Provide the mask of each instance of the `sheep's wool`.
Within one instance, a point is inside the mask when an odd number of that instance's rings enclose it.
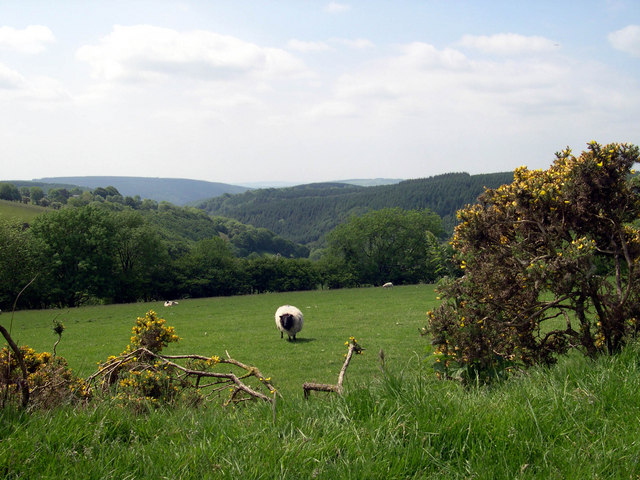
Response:
[[[281,338],[283,338],[283,334],[287,333],[289,339],[293,338],[295,340],[297,333],[302,329],[303,323],[303,314],[297,307],[289,305],[283,305],[276,310],[275,317],[275,322],[277,327],[281,332]]]

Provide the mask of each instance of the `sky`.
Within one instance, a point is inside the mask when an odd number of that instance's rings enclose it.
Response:
[[[485,173],[511,171],[520,165],[545,169],[554,161],[554,154],[568,146],[578,155],[590,141],[640,143],[640,2],[636,0],[484,0],[343,0],[339,1],[289,0],[63,0],[0,0],[0,180],[30,180],[44,177],[100,175],[184,178],[243,185],[258,182],[306,183],[350,179],[377,178],[414,179],[452,172]]]

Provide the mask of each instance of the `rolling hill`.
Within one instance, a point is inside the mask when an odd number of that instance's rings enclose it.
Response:
[[[180,206],[228,193],[235,194],[246,192],[249,188],[240,186],[220,183],[189,179],[142,177],[112,176],[72,176],[70,177],[50,177],[34,180],[38,182],[62,184],[71,184],[91,188],[113,186],[124,196],[134,196],[138,195],[143,199],[148,198],[159,202],[166,201]]]
[[[227,194],[201,202],[197,206],[212,215],[233,218],[245,224],[266,228],[291,241],[312,247],[322,246],[325,234],[353,215],[363,214],[368,211],[391,207],[406,209],[430,209],[442,217],[445,230],[450,234],[455,224],[455,212],[466,204],[474,202],[485,187],[494,188],[513,180],[513,172],[472,175],[465,173],[451,173],[427,178],[403,181],[393,184],[366,187],[337,182],[302,185],[287,188],[251,190],[237,195]]]

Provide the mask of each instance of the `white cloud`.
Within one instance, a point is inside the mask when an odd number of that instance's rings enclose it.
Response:
[[[318,51],[325,51],[330,50],[330,46],[324,42],[307,42],[295,39],[291,39],[287,44],[288,48],[294,50],[303,52]]]
[[[544,52],[550,51],[559,45],[549,39],[537,36],[526,36],[510,33],[487,36],[464,35],[458,43],[460,46],[477,50],[483,53],[490,54],[504,55],[508,56]]]
[[[360,38],[354,39],[339,38],[331,39],[331,43],[332,42],[344,45],[350,48],[359,49],[364,49],[373,47],[374,43],[367,39]]]
[[[7,90],[13,90],[22,88],[26,83],[24,77],[16,71],[0,63],[0,90],[4,89]]]
[[[325,8],[329,13],[342,13],[350,10],[351,9],[350,5],[340,3],[331,1]]]
[[[39,106],[46,106],[53,101],[69,100],[70,96],[67,91],[63,88],[59,81],[45,76],[40,76],[29,78],[14,70],[0,63],[0,99],[4,100],[11,99],[22,99],[27,101],[30,107]]]
[[[640,57],[640,25],[630,25],[622,29],[608,34],[608,40],[614,48],[630,54],[635,57]]]
[[[328,101],[319,104],[313,107],[307,112],[307,116],[311,118],[340,117],[354,117],[361,113],[357,111],[357,106],[352,103],[343,101]]]
[[[415,42],[401,46],[401,55],[392,61],[399,67],[404,68],[414,68],[430,70],[435,68],[456,69],[461,69],[469,67],[469,62],[466,56],[459,51],[451,48],[447,48],[439,50],[432,45],[421,42]]]
[[[603,74],[603,68],[595,64],[588,64],[554,56],[544,57],[501,58],[489,60],[468,56],[453,48],[439,49],[426,43],[416,42],[399,47],[397,55],[373,62],[340,77],[334,84],[332,101],[325,98],[321,106],[313,110],[314,116],[333,116],[347,111],[357,113],[366,123],[375,119],[388,125],[409,122],[416,125],[434,123],[432,130],[445,131],[449,128],[459,129],[464,125],[472,131],[490,129],[495,132],[510,131],[534,124],[539,128],[547,128],[561,118],[612,116],[617,109],[631,111],[640,105],[640,92],[629,89],[623,78],[615,81]],[[618,101],[619,91],[629,92],[627,106]]]
[[[11,50],[21,53],[32,54],[36,54],[45,50],[47,44],[55,41],[55,37],[48,27],[39,25],[31,25],[21,30],[6,26],[0,27],[0,49]]]
[[[236,38],[207,31],[179,32],[175,30],[147,25],[115,26],[112,32],[103,38],[98,45],[86,45],[77,50],[77,58],[91,65],[93,77],[111,81],[156,80],[174,76],[185,76],[202,80],[216,80],[225,81],[245,76],[273,77],[284,76],[303,76],[308,73],[302,62],[284,50],[259,46]]]

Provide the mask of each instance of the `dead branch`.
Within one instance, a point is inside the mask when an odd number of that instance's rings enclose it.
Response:
[[[322,384],[310,382],[306,382],[303,384],[304,398],[308,399],[311,390],[315,391],[334,392],[340,395],[343,391],[343,385],[345,374],[354,353],[361,354],[364,350],[352,336],[350,340],[347,354],[339,374],[337,384]]]
[[[158,370],[170,367],[179,373],[178,377],[188,384],[187,388],[203,391],[209,387],[211,394],[220,392],[228,388],[230,392],[229,398],[224,402],[224,406],[234,403],[238,403],[252,399],[259,399],[271,403],[275,402],[276,389],[270,382],[270,378],[266,378],[256,367],[246,365],[232,358],[227,354],[227,359],[216,356],[210,357],[199,355],[162,355],[141,347],[131,352],[115,357],[110,358],[99,370],[86,379],[88,385],[98,383],[104,392],[117,381],[119,372],[125,367],[128,371],[133,369],[146,370]],[[248,372],[243,375],[239,376],[231,372],[226,373],[207,370],[205,366],[212,366],[219,364],[231,364]],[[258,381],[273,397],[269,396],[246,384],[243,380],[250,377],[255,377]],[[176,362],[176,360],[192,360],[199,361],[205,364],[202,368],[185,366]],[[199,384],[202,378],[214,379],[214,381]]]
[[[37,273],[21,290],[16,297],[13,304],[9,331],[0,325],[0,331],[15,354],[15,355],[24,377],[17,382],[21,390],[22,400],[21,404],[23,408],[27,407],[29,400],[29,388],[27,380],[28,374],[22,353],[11,337],[14,315],[18,300],[24,291],[34,282],[38,275]],[[7,360],[7,378],[10,378],[11,351],[8,351]],[[7,397],[9,389],[9,385],[7,382],[3,403],[3,407]]]

